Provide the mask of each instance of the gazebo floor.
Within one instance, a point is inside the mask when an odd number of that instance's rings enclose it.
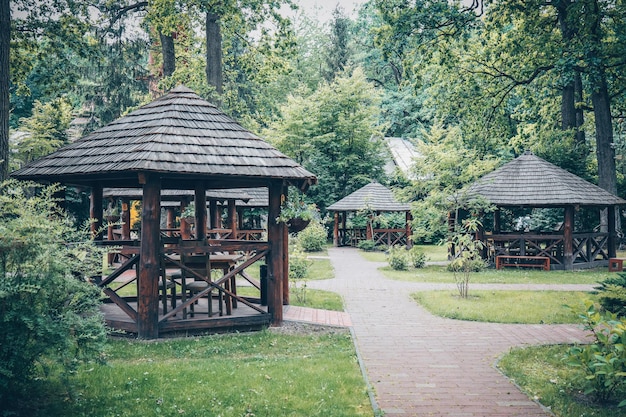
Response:
[[[212,300],[212,316],[208,316],[208,299],[204,298],[199,300],[194,307],[194,316],[191,317],[189,309],[184,320],[182,312],[162,322],[163,312],[162,302],[159,303],[159,334],[168,333],[180,334],[217,333],[232,331],[257,330],[270,324],[271,316],[265,307],[265,313],[260,313],[240,302],[237,308],[232,308],[232,315],[227,315],[224,307],[224,315],[220,316],[218,303],[216,299]],[[121,334],[127,333],[132,335],[138,333],[138,324],[114,303],[105,303],[101,307],[107,326],[112,329],[112,333]],[[134,301],[128,304],[136,311],[137,305]],[[168,312],[170,307],[168,298]]]

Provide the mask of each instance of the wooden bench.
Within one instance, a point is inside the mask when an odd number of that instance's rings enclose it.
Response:
[[[497,255],[496,258],[496,269],[501,269],[508,266],[523,267],[540,267],[547,271],[551,270],[550,269],[550,258],[542,256],[530,256],[508,255]],[[532,261],[530,262],[523,262],[525,261]],[[535,261],[542,261],[540,262],[533,262]]]
[[[623,263],[624,259],[616,258],[610,258],[609,261],[609,272],[618,272],[623,270]]]

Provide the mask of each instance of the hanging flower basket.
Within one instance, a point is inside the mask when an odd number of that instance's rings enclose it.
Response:
[[[305,229],[309,224],[311,220],[307,220],[299,218],[291,218],[287,223],[289,232],[292,233],[296,233],[301,231]]]

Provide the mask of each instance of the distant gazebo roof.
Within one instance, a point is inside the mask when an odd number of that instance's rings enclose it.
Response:
[[[534,155],[530,151],[526,153],[479,179],[467,191],[467,197],[481,196],[496,206],[536,207],[593,206],[604,206],[625,205],[626,201],[591,183]]]
[[[45,157],[39,159],[12,173],[13,178],[43,180],[78,185],[91,185],[95,183],[102,183],[112,187],[139,187],[142,181],[138,176],[153,173],[163,178],[162,187],[171,189],[194,188],[193,181],[204,179],[212,181],[206,188],[232,188],[238,180],[242,187],[265,186],[267,179],[283,179],[303,189],[316,182],[315,176],[256,135],[247,130],[212,104],[206,101],[185,86],[178,86],[165,95]]]
[[[377,182],[372,182],[326,208],[331,211],[357,211],[367,209],[376,211],[395,212],[410,211],[410,205],[406,203],[401,203],[396,200],[391,190]]]

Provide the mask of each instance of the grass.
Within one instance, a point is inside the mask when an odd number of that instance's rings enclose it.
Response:
[[[521,269],[508,268],[503,270],[487,269],[480,272],[472,273],[470,280],[470,290],[472,283],[500,284],[594,284],[605,279],[611,275],[606,268],[572,271],[546,271],[535,269]],[[396,271],[387,266],[378,269],[388,278],[401,281],[418,282],[454,282],[453,273],[448,271],[445,266],[428,266],[424,268],[405,271]]]
[[[470,293],[467,299],[460,298],[458,293],[449,291],[429,291],[413,293],[412,297],[421,305],[433,314],[443,317],[462,320],[505,323],[546,324],[579,323],[578,315],[563,305],[568,305],[575,308],[581,305],[583,299],[593,297],[590,293],[582,292],[546,291],[474,291],[470,289]]]
[[[292,335],[263,331],[249,334],[232,334],[170,340],[153,343],[119,340],[111,341],[107,365],[93,365],[81,368],[72,381],[73,388],[71,398],[66,395],[58,395],[38,404],[46,404],[43,408],[28,414],[35,416],[82,416],[87,417],[130,416],[238,416],[369,416],[373,415],[349,332]]]
[[[551,346],[542,346],[514,349],[503,357],[498,363],[498,367],[522,389],[530,398],[534,398],[550,409],[559,417],[575,417],[584,416],[609,417],[626,416],[626,410],[618,408],[614,405],[598,405],[591,402],[585,397],[580,394],[576,380],[578,370],[568,366],[561,359],[569,347],[565,345],[555,345]],[[626,392],[621,392],[616,398],[626,398]]]

